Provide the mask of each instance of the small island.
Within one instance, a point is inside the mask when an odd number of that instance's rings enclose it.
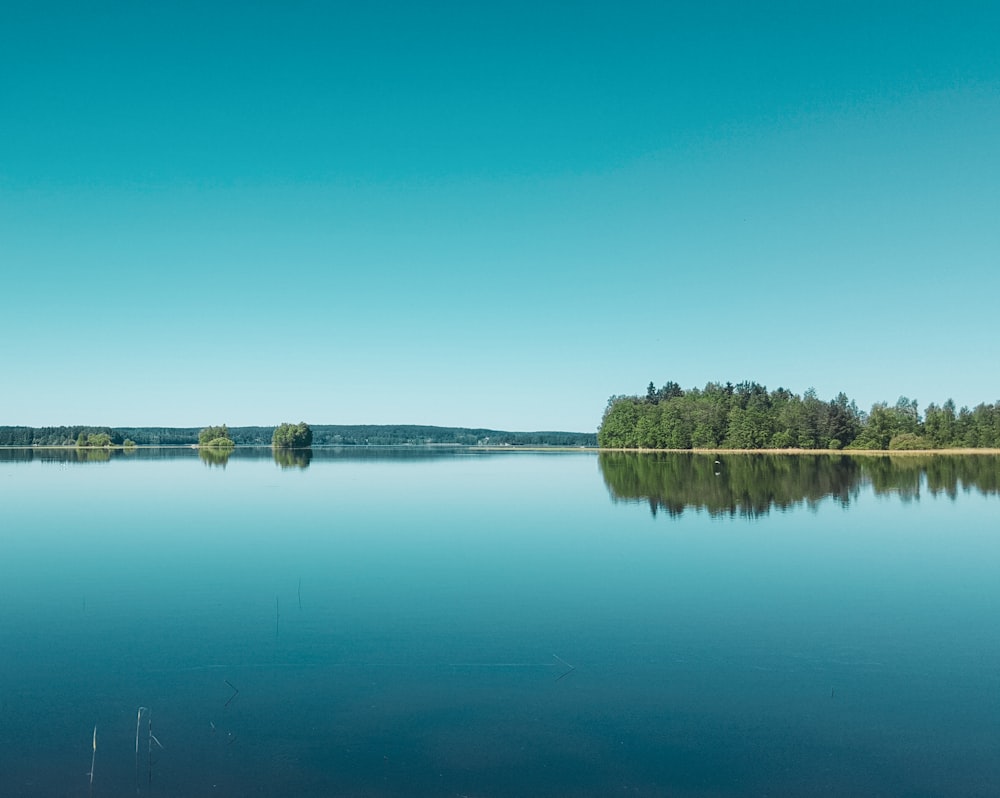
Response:
[[[205,428],[200,431],[198,438],[198,446],[213,449],[230,449],[235,448],[235,442],[230,436],[228,428],[225,424],[217,427],[211,426]]]
[[[313,440],[313,434],[310,426],[303,421],[298,424],[282,423],[274,431],[272,438],[272,447],[276,449],[302,449],[311,447]]]

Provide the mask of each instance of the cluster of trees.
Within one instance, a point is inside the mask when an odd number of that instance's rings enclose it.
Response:
[[[113,444],[112,439],[110,434],[104,432],[87,434],[82,431],[77,435],[76,446],[80,448],[88,447],[97,448],[110,448]],[[122,445],[135,445],[132,441],[126,439]]]
[[[901,396],[894,406],[878,402],[865,414],[842,392],[830,401],[822,401],[811,388],[802,397],[783,388],[771,391],[755,382],[709,383],[702,389],[683,390],[676,382],[668,382],[658,389],[651,381],[644,396],[611,396],[596,438],[602,448],[690,449],[695,448],[774,449],[856,449],[889,450],[951,448],[1000,448],[1000,402],[957,410],[950,399],[940,406],[931,403],[921,418],[916,400]]]
[[[283,423],[274,430],[271,443],[274,448],[289,449],[307,448],[311,446],[313,441],[313,434],[311,428],[304,421],[297,424]]]
[[[100,433],[87,435],[82,432],[77,436],[76,447],[111,447],[111,438],[109,434],[105,433]]]
[[[40,427],[36,428],[23,426],[0,427],[0,446],[73,446],[77,445],[88,446],[118,446],[123,444],[127,437],[120,432],[107,427],[79,426]],[[100,443],[90,443],[91,439],[103,441]],[[103,442],[105,437],[107,438],[107,443]]]
[[[198,444],[200,447],[217,448],[232,448],[236,445],[234,441],[230,436],[228,426],[224,424],[220,426],[210,426],[201,430],[198,436]]]

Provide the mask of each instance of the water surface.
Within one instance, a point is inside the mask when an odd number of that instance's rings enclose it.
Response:
[[[123,453],[11,450],[0,453],[0,739],[4,795],[321,796],[633,796],[994,795],[1000,792],[999,463],[995,457],[873,458],[662,455],[397,450],[324,450],[276,459],[265,449],[206,459],[189,449]],[[135,754],[138,707],[144,713]]]

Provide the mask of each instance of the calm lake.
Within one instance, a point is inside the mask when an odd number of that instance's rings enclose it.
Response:
[[[505,796],[994,796],[1000,793],[1000,464],[998,457],[706,456],[407,449],[316,450],[275,459],[267,448],[204,459],[188,448],[87,455],[68,450],[0,450],[0,794],[7,796]]]

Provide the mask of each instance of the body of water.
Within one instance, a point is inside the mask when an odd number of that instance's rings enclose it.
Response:
[[[647,455],[436,450],[324,450],[273,457],[269,450],[236,450],[232,456],[201,457],[191,449],[115,453],[15,450],[0,451],[0,790],[3,796],[590,796],[1000,795],[1000,461],[995,457],[891,457]]]

